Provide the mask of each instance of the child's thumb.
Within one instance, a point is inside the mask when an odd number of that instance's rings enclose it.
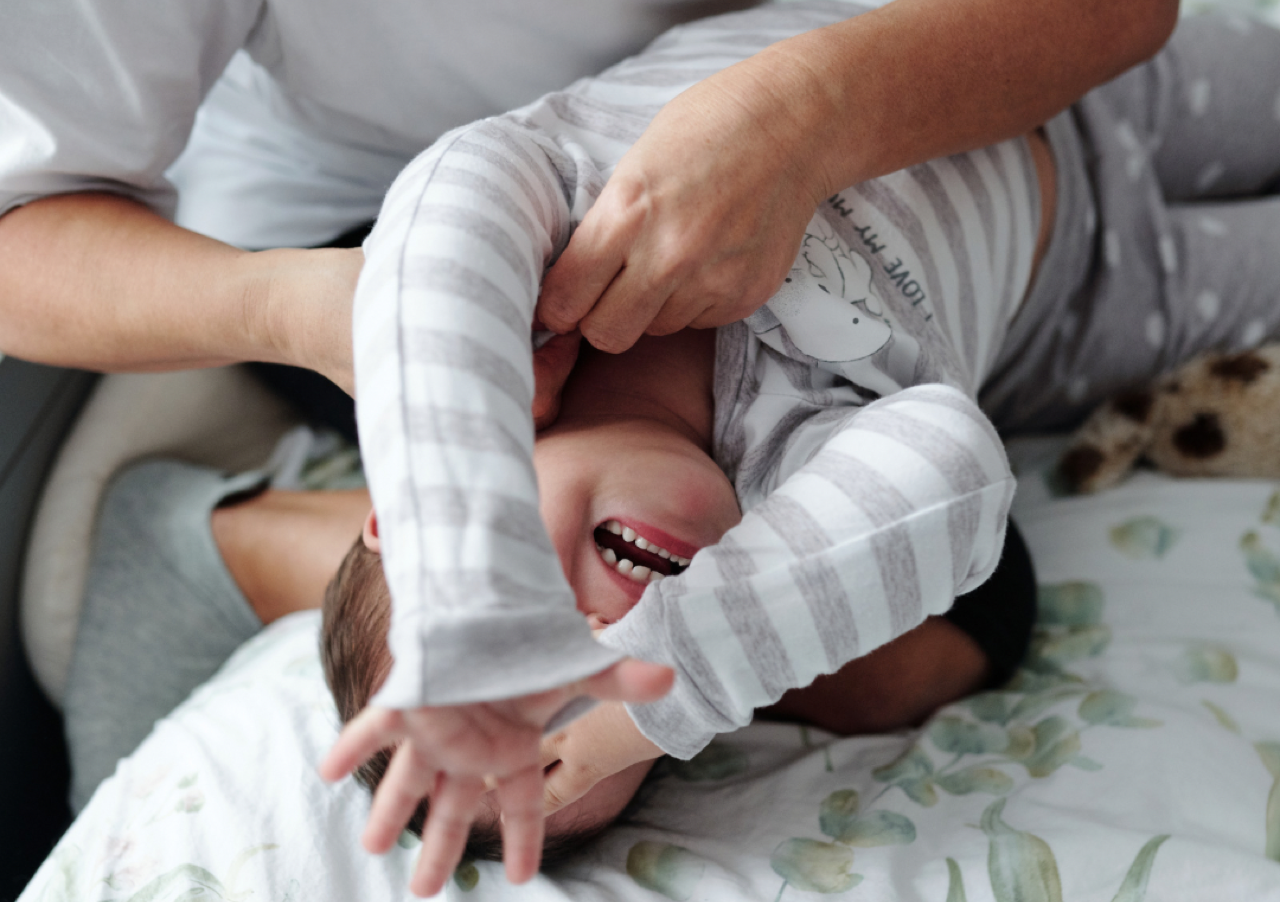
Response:
[[[601,700],[634,703],[652,702],[665,696],[673,686],[675,672],[667,666],[630,659],[625,659],[617,664],[584,680],[582,686],[582,693]]]

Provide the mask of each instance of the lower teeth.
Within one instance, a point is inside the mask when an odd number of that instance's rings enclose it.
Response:
[[[635,564],[632,560],[625,558],[619,559],[614,551],[597,544],[597,550],[605,562],[619,573],[638,583],[647,583],[660,581],[668,575],[654,570],[647,566]]]

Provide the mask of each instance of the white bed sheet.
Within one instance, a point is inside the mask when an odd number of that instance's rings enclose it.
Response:
[[[1247,481],[1175,481],[1145,473],[1099,498],[1054,499],[1036,469],[1053,448],[1031,442],[1016,454],[1024,477],[1016,514],[1036,557],[1044,604],[1034,659],[1009,688],[947,708],[916,732],[841,740],[788,725],[760,724],[719,740],[692,762],[667,766],[638,824],[615,829],[584,852],[578,864],[519,889],[507,885],[496,864],[465,866],[445,893],[474,900],[671,899],[681,902],[834,898],[937,901],[1280,900],[1280,485]],[[336,736],[337,718],[318,669],[315,613],[284,619],[244,647],[214,679],[169,717],[100,790],[26,890],[21,900],[164,900],[192,898],[324,902],[405,898],[416,840],[378,859],[358,848],[368,797],[350,782],[329,788],[314,775],[315,764]]]
[[[843,740],[785,725],[758,724],[717,741],[692,762],[666,767],[641,815],[644,823],[614,829],[565,870],[518,889],[506,884],[497,864],[463,866],[444,895],[470,902],[634,899],[685,902],[845,899],[885,902],[1177,902],[1181,900],[1280,900],[1280,485],[1251,481],[1174,481],[1146,473],[1094,499],[1055,499],[1041,473],[1057,444],[1028,442],[1013,451],[1023,478],[1014,511],[1032,548],[1043,590],[1036,656],[1008,688],[944,709],[917,732]],[[20,897],[20,902],[223,900],[231,902],[342,902],[412,898],[406,889],[417,842],[410,838],[382,859],[365,854],[358,843],[369,800],[351,781],[328,787],[315,776],[315,765],[337,735],[337,718],[320,673],[316,648],[317,614],[287,617],[249,643],[155,731],[101,788]],[[1184,9],[1227,8],[1280,22],[1278,0],[1187,0]]]

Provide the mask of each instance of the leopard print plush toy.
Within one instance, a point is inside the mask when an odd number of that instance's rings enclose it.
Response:
[[[1160,470],[1174,475],[1280,478],[1280,343],[1250,351],[1202,355],[1148,387],[1120,394],[1102,406],[1079,429],[1058,467],[1064,486],[1075,492],[1095,492],[1119,482],[1141,458],[1147,460]]]

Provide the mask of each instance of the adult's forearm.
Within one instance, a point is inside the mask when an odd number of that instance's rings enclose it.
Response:
[[[790,97],[802,99],[796,116],[810,140],[826,193],[927,160],[992,144],[1031,131],[1091,89],[1156,53],[1170,35],[1177,18],[1177,0],[1042,0],[1033,4],[1008,0],[897,0],[881,8],[775,45],[744,64],[791,81]]]
[[[359,252],[285,250],[250,253],[180,228],[131,200],[105,194],[72,194],[38,200],[0,217],[0,351],[34,361],[108,371],[139,371],[189,368],[252,360],[309,365],[342,382],[342,358],[349,360],[349,306],[359,268]],[[298,316],[298,304],[313,299],[316,316]]]

